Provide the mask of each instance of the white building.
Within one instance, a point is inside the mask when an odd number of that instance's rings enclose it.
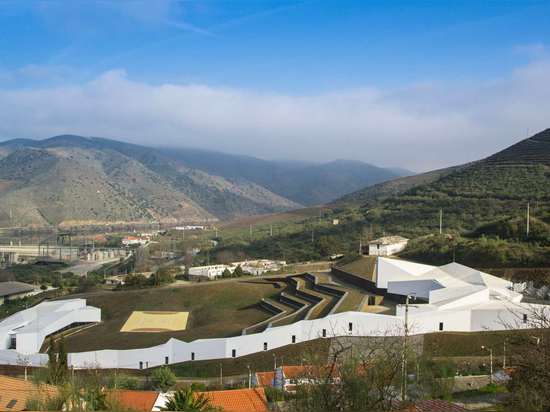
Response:
[[[201,277],[210,279],[214,279],[221,276],[226,269],[233,273],[236,267],[229,265],[218,264],[220,265],[212,265],[192,267],[189,270],[189,277]]]
[[[145,245],[149,242],[149,238],[144,237],[130,236],[126,236],[121,241],[122,245],[126,246],[141,245]]]
[[[286,261],[276,261],[264,259],[260,259],[256,260],[251,260],[231,263],[235,268],[240,265],[244,272],[249,273],[253,275],[258,276],[271,271],[277,271],[281,269],[286,265]]]
[[[231,273],[233,273],[239,265],[245,273],[248,273],[257,276],[261,275],[267,272],[279,270],[286,265],[286,261],[275,261],[264,259],[260,259],[256,260],[251,260],[235,262],[228,264],[223,264],[203,266],[191,267],[189,270],[189,277],[200,277],[212,279],[222,276],[223,272],[227,270]]]
[[[178,226],[174,227],[174,230],[179,231],[183,231],[200,230],[204,230],[205,228],[205,226],[201,225],[185,225],[183,226]]]
[[[0,322],[0,352],[4,350],[11,350],[20,354],[34,354],[38,352],[47,336],[69,326],[85,323],[101,322],[101,309],[86,305],[86,299],[70,299],[72,300],[50,301],[41,303],[31,308],[18,312]]]
[[[400,251],[404,250],[408,243],[408,239],[400,236],[387,236],[377,239],[373,240],[369,242],[369,255],[380,256],[390,256],[400,252]]]
[[[405,316],[405,305],[398,305],[395,315],[358,312],[347,312],[330,315],[319,319],[299,321],[288,325],[268,328],[260,333],[223,338],[203,339],[187,342],[172,338],[160,345],[146,348],[123,350],[101,350],[69,354],[69,365],[79,368],[87,367],[144,369],[167,364],[198,360],[207,360],[238,357],[314,339],[341,336],[402,336],[405,329],[405,318],[410,335],[437,333],[441,331],[466,332],[535,328],[540,326],[534,313],[543,314],[550,317],[550,306],[523,303],[521,294],[513,292],[513,283],[456,263],[452,263],[439,267],[380,257],[377,260],[375,285],[378,290],[402,299],[407,295],[417,298],[408,307],[408,317]],[[75,322],[94,321],[99,318],[98,309],[86,307],[84,302],[73,308],[58,307],[52,315],[52,307],[42,307],[51,318],[45,319],[34,314],[30,320],[41,332],[39,336],[24,336],[22,343],[25,353],[38,350],[45,335]],[[28,309],[0,323],[0,333],[5,347],[9,345],[11,334],[20,332],[19,327],[27,327],[26,320],[21,315]],[[17,364],[13,350],[0,350],[0,363]],[[35,355],[42,358],[31,358],[34,365],[44,361],[44,355]],[[58,306],[64,302],[47,302]],[[18,352],[20,342],[18,334],[17,339]],[[9,320],[18,316],[18,321]]]

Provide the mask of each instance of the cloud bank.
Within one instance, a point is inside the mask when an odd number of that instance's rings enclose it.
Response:
[[[400,166],[422,171],[481,158],[518,140],[550,126],[550,59],[540,58],[500,79],[458,84],[421,83],[398,89],[363,88],[316,95],[298,96],[192,84],[167,84],[155,85],[134,81],[122,70],[107,71],[90,82],[68,86],[48,86],[28,88],[0,88],[0,139],[21,137],[40,138],[66,133],[113,138],[142,144],[172,146],[191,146],[269,158],[282,158],[326,161],[338,158],[350,158],[387,166]]]

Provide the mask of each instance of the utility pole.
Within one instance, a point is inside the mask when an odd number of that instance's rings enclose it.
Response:
[[[530,204],[528,201],[527,206],[527,211],[526,228],[526,234],[527,238],[529,236],[530,228]]]
[[[439,233],[441,236],[442,232],[443,215],[442,209],[440,209],[439,218]]]
[[[484,345],[480,347],[482,348],[480,349],[489,351],[490,357],[490,382],[492,385],[493,381],[493,352],[492,348],[488,348]]]
[[[401,400],[404,401],[406,400],[407,390],[407,376],[408,378],[407,369],[407,343],[409,330],[408,329],[408,320],[409,302],[411,295],[406,296],[405,308],[404,331],[403,347],[402,352],[402,372],[401,395]]]
[[[274,225],[270,224],[270,237],[274,236],[273,235],[273,226]]]
[[[362,256],[362,239],[360,236],[359,245],[359,256]]]
[[[251,389],[251,370],[250,365],[247,365],[248,373],[248,389]]]
[[[218,364],[220,365],[220,389],[223,389],[223,372],[222,363]]]

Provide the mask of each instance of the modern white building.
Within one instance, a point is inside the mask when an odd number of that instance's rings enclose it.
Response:
[[[369,244],[369,255],[380,256],[390,256],[400,252],[400,251],[404,250],[408,243],[408,239],[400,236],[386,236],[370,241]]]
[[[72,300],[50,301],[41,303],[31,308],[18,312],[0,322],[0,350],[12,350],[25,355],[38,353],[47,336],[70,326],[101,321],[101,309],[85,305],[87,300],[81,299],[70,299]]]
[[[550,318],[550,306],[522,303],[522,294],[515,292],[513,283],[454,262],[438,267],[414,263],[396,259],[377,257],[374,285],[379,293],[401,300],[410,297],[408,305],[398,305],[394,315],[359,312],[348,312],[333,314],[319,319],[299,321],[289,325],[268,328],[260,333],[223,338],[203,339],[187,342],[172,338],[163,344],[146,348],[123,350],[101,350],[69,354],[69,364],[77,368],[87,367],[144,369],[161,365],[190,361],[238,357],[314,339],[342,336],[402,336],[406,329],[413,335],[445,331],[462,332],[475,332],[512,329],[523,329],[540,327],[536,314],[544,314]],[[77,322],[91,322],[99,320],[99,309],[87,307],[84,301],[77,299],[71,301],[49,302],[19,313],[0,323],[0,335],[3,347],[8,348],[15,334],[17,351],[30,354],[40,347],[45,335]],[[14,350],[0,350],[0,363],[16,364]],[[30,357],[34,363],[44,362],[43,356],[39,359]],[[43,310],[44,316],[39,315]]]

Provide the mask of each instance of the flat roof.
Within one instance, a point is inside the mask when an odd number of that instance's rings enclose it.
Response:
[[[391,244],[404,242],[408,241],[408,239],[401,236],[386,236],[376,239],[375,239],[369,242],[369,244],[376,244],[387,245]]]
[[[0,282],[0,297],[3,297],[21,293],[33,291],[35,289],[34,286],[25,283],[14,281],[9,281],[5,282]]]

